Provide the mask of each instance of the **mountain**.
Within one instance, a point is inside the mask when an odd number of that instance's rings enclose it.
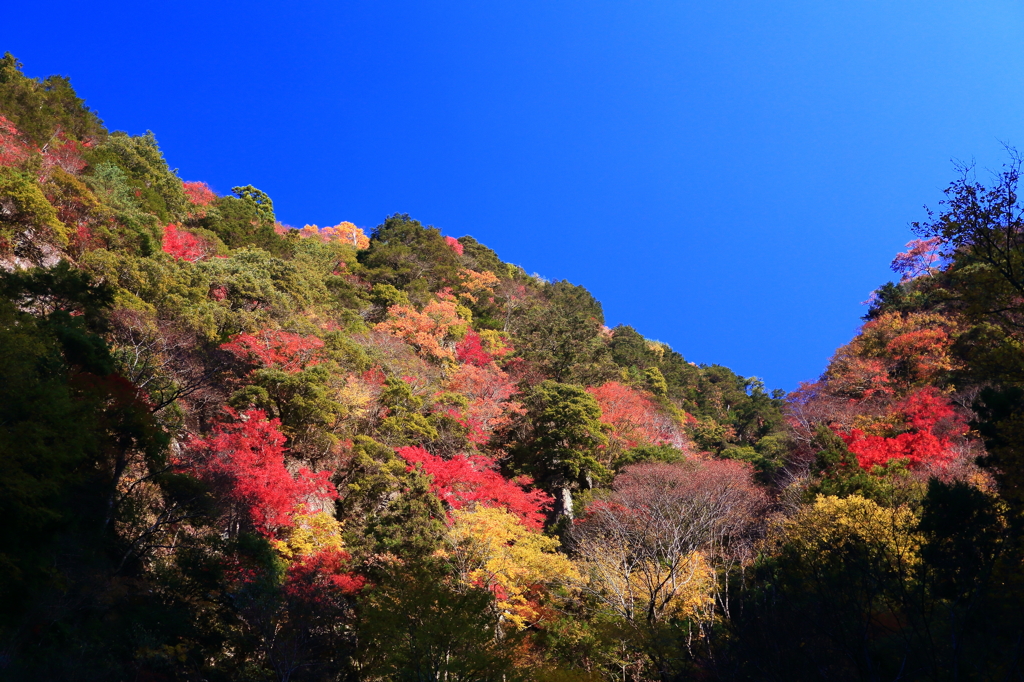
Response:
[[[698,365],[628,326],[605,327],[601,305],[583,286],[531,276],[470,236],[453,237],[400,213],[367,230],[348,222],[297,229],[277,222],[271,197],[249,184],[224,197],[169,170],[154,136],[109,132],[63,77],[29,79],[9,53],[0,64],[0,503],[5,521],[0,532],[0,668],[8,679],[356,680],[1009,679],[1018,671],[1022,631],[1020,447],[1024,409],[1024,354],[1020,353],[1024,269],[1016,155],[990,187],[966,174],[951,185],[941,212],[916,226],[919,236],[893,263],[902,280],[879,288],[858,337],[838,351],[823,376],[788,396],[717,365]]]

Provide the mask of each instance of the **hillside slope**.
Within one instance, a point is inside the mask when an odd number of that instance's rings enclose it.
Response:
[[[202,182],[183,181],[167,167],[154,136],[109,132],[63,78],[29,79],[10,54],[0,61],[0,503],[5,516],[0,545],[0,667],[10,679],[297,680],[886,679],[1011,678],[1021,657],[1019,431],[1024,402],[1020,323],[1022,249],[1014,164],[991,191],[966,179],[951,186],[948,212],[918,227],[923,237],[894,263],[904,280],[881,288],[859,336],[836,353],[825,375],[787,398],[722,366],[699,366],[627,326],[606,328],[600,304],[582,286],[530,276],[469,236],[454,238],[402,214],[391,215],[368,233],[351,223],[297,229],[277,223],[271,197],[249,185],[220,197]]]

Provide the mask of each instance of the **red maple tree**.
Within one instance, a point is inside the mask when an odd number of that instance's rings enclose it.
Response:
[[[237,420],[218,423],[209,437],[192,437],[185,446],[188,458],[184,465],[201,479],[209,482],[228,503],[240,519],[262,534],[272,537],[278,529],[293,525],[292,513],[309,498],[337,499],[337,492],[327,471],[314,473],[304,466],[293,476],[285,465],[285,437],[279,430],[279,419],[267,419],[265,411],[253,409],[239,414]]]
[[[472,503],[490,507],[503,507],[516,516],[527,526],[538,529],[542,527],[545,516],[544,512],[551,504],[551,496],[540,490],[525,490],[533,482],[528,476],[511,480],[504,478],[496,469],[495,460],[483,455],[459,455],[449,460],[432,455],[419,446],[397,447],[396,452],[408,462],[411,468],[418,465],[432,478],[432,491],[445,503],[453,509],[458,509]]]
[[[462,244],[456,239],[450,236],[446,236],[445,239],[446,244],[456,253],[461,256],[464,252],[464,248]]]
[[[287,372],[296,372],[318,363],[317,350],[323,347],[323,341],[315,336],[305,336],[280,330],[271,330],[267,329],[255,334],[243,333],[236,336],[230,342],[222,344],[221,348],[228,351],[243,360],[264,367],[277,367]]]
[[[632,387],[613,381],[598,387],[591,387],[586,390],[597,400],[602,412],[601,420],[612,426],[611,441],[624,449],[632,448],[642,444],[669,445],[683,450],[688,443],[680,428],[668,415],[664,414],[650,398]]]
[[[946,398],[935,387],[926,387],[912,394],[895,406],[895,413],[904,423],[905,431],[893,436],[870,434],[856,428],[840,434],[863,468],[870,470],[874,466],[883,466],[895,459],[905,460],[913,468],[929,465],[944,468],[955,458],[954,439],[968,433],[968,426]]]
[[[196,261],[206,256],[208,247],[205,241],[195,235],[172,224],[168,224],[165,228],[162,243],[162,249],[177,260]]]
[[[478,367],[484,367],[493,361],[492,357],[483,348],[481,338],[475,331],[470,330],[466,334],[456,345],[456,356],[459,362],[472,364]]]
[[[12,122],[0,114],[0,165],[7,166],[17,166],[34,153],[33,147],[25,140]]]

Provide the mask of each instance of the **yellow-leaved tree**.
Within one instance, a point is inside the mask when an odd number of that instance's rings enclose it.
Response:
[[[558,540],[524,526],[518,518],[506,509],[479,506],[452,511],[450,516],[445,553],[464,584],[490,589],[495,595],[504,620],[520,630],[539,619],[538,605],[543,588],[575,580],[577,575],[572,563],[562,554],[557,553]]]

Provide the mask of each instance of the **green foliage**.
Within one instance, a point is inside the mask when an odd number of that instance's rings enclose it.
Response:
[[[273,208],[273,202],[267,194],[251,185],[232,188],[232,192],[239,198],[252,205],[258,220],[262,223],[268,223],[273,224],[275,220],[275,216]]]
[[[215,233],[229,248],[257,247],[277,256],[288,256],[292,250],[289,240],[275,232],[272,211],[268,213],[267,206],[244,194],[242,198],[230,196],[217,198],[213,203],[213,210],[197,222],[201,227]]]
[[[379,429],[386,442],[393,446],[399,446],[438,439],[438,431],[429,418],[422,414],[424,399],[413,394],[408,382],[389,376],[386,381],[386,386],[380,397],[381,405],[387,408],[389,413],[382,421]]]
[[[188,204],[181,181],[176,172],[169,169],[152,132],[148,131],[144,136],[131,136],[122,132],[115,132],[108,137],[104,145],[94,153],[93,158],[97,160],[104,158],[112,160],[125,172],[128,184],[143,210],[158,217],[163,223],[183,219]]]
[[[509,266],[501,261],[496,252],[482,244],[470,236],[462,236],[458,240],[463,246],[463,258],[468,268],[478,272],[489,271],[499,276],[507,276],[509,272]]]
[[[557,381],[596,384],[613,377],[615,373],[608,354],[608,347],[601,335],[604,319],[601,305],[586,289],[563,280],[542,286],[541,293],[547,302],[543,305],[535,305],[524,314],[517,329],[520,355],[534,364],[546,375]]]
[[[359,261],[364,268],[363,273],[368,281],[374,284],[387,284],[405,291],[414,301],[421,302],[426,294],[455,283],[460,267],[459,257],[446,243],[439,230],[433,227],[426,227],[406,214],[396,214],[389,217],[371,233],[370,247],[359,254]]]
[[[516,443],[511,444],[512,465],[517,472],[531,475],[538,484],[549,492],[563,495],[572,488],[583,487],[590,488],[609,473],[598,459],[598,448],[608,443],[604,425],[600,422],[601,411],[594,397],[581,387],[548,380],[536,386],[526,398],[528,434]],[[564,496],[560,501],[567,507]]]
[[[83,140],[92,137],[103,137],[106,133],[102,123],[95,113],[88,109],[74,91],[67,76],[51,76],[43,80],[27,78],[22,72],[22,65],[8,52],[0,61],[0,112],[15,124],[18,129],[28,136],[39,146],[45,145],[60,130],[76,139]]]
[[[454,589],[438,577],[438,566],[407,567],[402,578],[390,580],[371,593],[363,603],[363,620],[359,638],[366,643],[363,667],[369,677],[399,681],[460,682],[510,681],[521,679],[512,662],[511,653],[515,645],[512,633],[501,643],[494,638],[493,596],[486,590],[471,588]]]
[[[0,251],[30,249],[35,245],[49,243],[64,247],[68,242],[68,229],[58,218],[56,211],[47,199],[38,183],[28,175],[9,167],[0,167]],[[34,236],[34,240],[28,240],[22,233],[27,230]]]
[[[644,445],[627,450],[618,458],[613,463],[616,472],[629,465],[650,462],[678,463],[686,460],[685,454],[676,448],[666,445]]]

